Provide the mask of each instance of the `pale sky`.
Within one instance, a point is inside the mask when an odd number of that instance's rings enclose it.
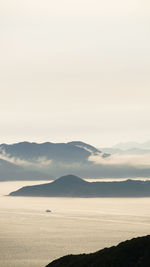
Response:
[[[144,141],[150,138],[150,2],[146,0],[129,0],[123,1],[117,0],[19,0],[1,0],[0,5],[0,123],[0,143],[10,143],[24,140],[42,142],[46,141],[57,142],[64,142],[74,140],[81,140],[100,147],[109,146],[121,141]]]

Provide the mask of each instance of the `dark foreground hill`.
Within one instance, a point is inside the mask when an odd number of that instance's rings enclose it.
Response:
[[[94,253],[89,254],[71,255],[65,256],[61,258],[54,261],[46,266],[47,267],[149,267],[150,265],[150,235],[143,237],[135,238],[131,240],[120,243],[118,246],[114,246],[109,248],[106,248]]]
[[[60,178],[51,183],[41,184],[43,185],[27,186],[22,188],[14,192],[10,193],[11,196],[30,196],[51,197],[150,197],[150,181],[138,181],[130,180],[119,182],[88,182],[76,176],[72,175],[68,175]]]

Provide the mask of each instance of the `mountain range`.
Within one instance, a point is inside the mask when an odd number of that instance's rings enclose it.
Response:
[[[95,154],[96,153],[101,153],[102,156],[106,156],[102,152],[94,147],[83,142],[77,141],[73,141],[75,142],[61,143],[53,143],[49,142],[43,143],[39,143],[23,142],[10,145],[6,144],[1,144],[0,147],[0,154],[4,156],[7,155],[10,159],[13,158],[22,160],[27,161],[32,161],[34,162],[40,159],[45,158],[48,160],[51,160],[65,162],[85,162],[91,154],[91,153]]]
[[[150,141],[147,141],[142,143],[134,142],[126,142],[118,143],[115,145],[111,147],[105,147],[101,148],[101,152],[102,151],[106,153],[115,154],[128,154],[132,155],[133,154],[135,155],[150,154]]]
[[[67,173],[74,173],[79,176],[90,178],[112,177],[118,178],[131,177],[150,177],[150,168],[148,150],[146,150],[147,154],[143,159],[143,154],[141,160],[136,158],[134,160],[126,158],[121,158],[124,151],[118,148],[108,149],[98,149],[93,146],[80,141],[74,141],[66,143],[54,143],[48,142],[44,143],[22,142],[14,144],[0,144],[0,181],[13,180],[37,180],[54,179]],[[112,154],[118,154],[116,159]],[[113,150],[121,151],[118,153]],[[138,151],[136,151],[137,155]]]
[[[135,148],[140,149],[145,149],[143,150],[148,149],[150,150],[150,140],[147,141],[142,143],[136,142],[131,142],[133,141],[127,142],[123,142],[117,143],[117,144],[112,147],[114,148],[120,148],[118,149],[126,150]]]
[[[91,155],[97,155],[102,158],[110,156],[104,153],[92,146],[83,142],[77,141],[66,143],[53,143],[49,142],[43,143],[39,143],[23,142],[9,145],[7,144],[0,144],[0,181],[7,180],[18,180],[26,179],[24,180],[33,179],[50,179],[54,177],[63,173],[77,169],[83,171],[92,164],[88,159]]]

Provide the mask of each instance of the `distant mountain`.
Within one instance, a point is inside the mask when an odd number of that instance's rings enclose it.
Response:
[[[116,162],[111,161],[111,150],[104,150],[95,148],[95,147],[80,141],[74,141],[66,143],[53,143],[49,142],[43,143],[39,143],[23,142],[10,145],[6,144],[0,144],[0,159],[8,163],[11,163],[11,168],[7,167],[4,163],[0,170],[0,180],[15,180],[20,178],[26,180],[35,179],[45,179],[46,177],[50,178],[54,177],[58,177],[67,173],[74,173],[78,176],[87,177],[85,178],[116,177],[114,178],[121,177],[150,177],[150,166],[139,162],[131,161],[131,165],[129,160],[126,162],[119,161],[119,156]],[[119,154],[126,153],[126,152],[120,150]],[[12,172],[7,169],[13,168]]]
[[[104,153],[114,154],[127,155],[141,155],[150,154],[150,149],[135,148],[125,149],[127,150],[123,149],[116,148],[110,147],[111,148],[107,147],[105,148],[101,148],[101,151]]]
[[[10,196],[30,196],[51,197],[150,197],[150,181],[136,181],[130,180],[118,182],[88,182],[76,176],[72,175],[66,175],[54,181],[55,182],[39,185],[31,186],[27,186],[20,189],[14,192],[10,193]]]
[[[150,151],[150,140],[142,143],[134,142],[125,142],[119,143],[113,146],[113,148],[118,148],[122,150],[138,149],[140,149],[144,150],[149,149]]]
[[[0,154],[3,155],[7,155],[11,158],[18,158],[22,160],[33,161],[33,162],[37,160],[38,159],[44,158],[49,160],[64,162],[86,162],[91,154],[98,153],[104,154],[103,153],[94,147],[83,142],[79,142],[59,143],[50,143],[52,142],[40,143],[22,142],[14,144],[10,145],[6,144],[1,144],[0,147]]]
[[[27,170],[22,167],[23,166],[18,166],[5,160],[0,159],[0,181],[21,180],[39,180],[44,179],[46,180],[52,178],[52,176],[45,174],[39,171],[33,170],[35,171],[29,170]]]
[[[119,143],[111,147],[102,147],[100,150],[104,153],[126,155],[126,154],[131,155],[139,155],[150,154],[150,141],[148,141],[143,143],[131,142],[125,142]]]
[[[106,153],[102,153],[101,151],[90,145],[80,141],[75,141],[67,143],[54,143],[48,142],[44,143],[40,143],[22,142],[10,145],[6,144],[0,144],[0,159],[8,162],[7,166],[3,165],[0,169],[4,169],[0,173],[0,180],[9,180],[18,179],[19,175],[21,179],[40,179],[38,178],[45,179],[45,177],[55,177],[65,173],[77,171],[80,175],[84,174],[86,177],[88,174],[88,168],[95,167],[93,163],[89,161],[89,157],[95,155],[103,159],[108,156]],[[12,168],[13,168],[13,172],[8,170],[8,165]],[[21,171],[20,175],[18,174],[20,169]]]
[[[71,255],[65,256],[59,259],[55,260],[46,266],[47,267],[102,267],[146,267],[150,266],[150,235],[147,236],[135,238],[121,243],[119,245],[108,248],[105,248],[101,250],[94,253],[89,254]]]

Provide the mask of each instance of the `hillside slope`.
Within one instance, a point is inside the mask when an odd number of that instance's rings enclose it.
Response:
[[[119,245],[108,248],[105,248],[97,252],[89,254],[71,255],[65,256],[61,258],[54,261],[46,266],[47,267],[102,267],[149,267],[150,265],[150,235],[147,236],[135,238],[131,240],[120,243]]]

